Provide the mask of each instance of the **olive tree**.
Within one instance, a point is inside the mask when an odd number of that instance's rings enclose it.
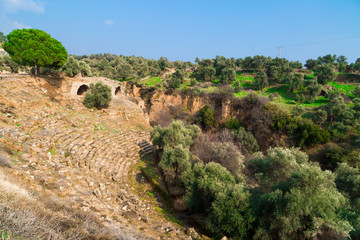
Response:
[[[220,76],[220,82],[225,84],[229,84],[233,82],[234,80],[235,82],[235,69],[230,67],[227,67],[223,69]]]
[[[257,90],[261,90],[269,85],[268,80],[268,78],[265,72],[263,71],[259,71],[256,75],[254,79],[255,79],[254,84],[255,89]]]
[[[105,85],[100,82],[95,83],[97,84],[90,84],[90,92],[87,92],[83,101],[84,105],[89,108],[95,108],[93,107],[100,109],[106,107],[107,107],[111,100],[111,90],[109,86]]]
[[[226,235],[235,239],[245,239],[248,231],[252,226],[254,219],[250,206],[250,193],[242,182],[238,183],[228,170],[227,170],[218,163],[210,162],[205,165],[201,163],[196,163],[193,168],[183,173],[183,178],[187,192],[184,198],[185,203],[192,212],[205,214],[207,221],[207,229],[214,234],[219,236]]]
[[[71,56],[67,59],[66,63],[62,66],[61,70],[67,75],[71,77],[72,77],[80,73],[80,69],[78,61],[72,56]]]
[[[292,74],[288,74],[288,76],[286,78],[286,82],[289,86],[291,92],[294,92],[294,90],[298,90],[299,89],[303,86],[304,80],[304,74],[300,73],[290,73]]]
[[[185,77],[185,72],[182,70],[177,69],[175,73],[172,74],[170,80],[168,82],[168,87],[171,88],[176,89],[174,88],[179,88],[183,82],[183,81]]]
[[[252,200],[253,208],[258,219],[254,239],[312,239],[321,235],[334,234],[340,239],[345,239],[349,234],[352,228],[348,221],[341,216],[341,211],[346,205],[346,198],[335,188],[335,174],[329,171],[324,171],[315,163],[308,162],[308,155],[298,149],[274,148],[269,150],[266,157],[257,157],[250,162],[250,168],[258,182],[259,186],[254,193]]]
[[[197,140],[195,141],[191,151],[196,156],[204,163],[215,162],[220,164],[233,174],[234,177],[240,178],[241,172],[244,167],[243,163],[244,157],[239,150],[234,144],[233,142],[211,142],[208,137],[208,136],[204,134],[200,134]]]
[[[314,71],[314,76],[316,76],[319,84],[325,84],[329,81],[333,81],[335,79],[336,75],[334,70],[332,66],[328,64],[324,65],[321,65],[316,67]]]
[[[172,148],[170,147],[166,147],[163,154],[161,159],[158,165],[161,169],[168,171],[174,174],[174,179],[176,184],[180,184],[181,183],[180,179],[181,173],[189,169],[191,166],[190,160],[191,156],[188,149],[183,147],[182,145],[178,145]]]
[[[214,109],[209,106],[210,105],[205,105],[204,107],[200,109],[198,119],[197,117],[197,121],[204,130],[210,130],[215,127],[216,123],[215,119],[214,118]]]
[[[170,147],[174,148],[178,145],[182,145],[185,148],[189,147],[194,141],[197,136],[201,131],[198,126],[194,125],[185,126],[183,122],[179,120],[180,121],[173,121],[168,127],[164,128],[157,126],[150,133],[153,144],[163,150],[166,147]]]

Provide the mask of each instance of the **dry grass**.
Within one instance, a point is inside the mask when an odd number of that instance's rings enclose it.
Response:
[[[135,233],[129,232],[122,229],[109,229],[96,219],[93,215],[72,209],[64,204],[57,198],[49,194],[41,193],[31,193],[23,188],[11,175],[10,170],[0,168],[0,239],[57,239],[61,240],[70,239],[74,240],[81,239],[96,239],[100,240],[117,239],[141,239]]]

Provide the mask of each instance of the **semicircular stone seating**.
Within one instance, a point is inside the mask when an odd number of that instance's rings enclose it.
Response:
[[[0,82],[1,89],[7,93],[0,100],[0,145],[8,146],[12,149],[11,159],[12,167],[25,176],[36,190],[44,189],[49,190],[75,208],[94,213],[105,224],[115,228],[130,227],[156,239],[160,234],[165,239],[187,239],[185,232],[180,230],[182,227],[173,223],[163,214],[158,212],[162,203],[153,198],[149,201],[144,198],[149,196],[148,192],[151,187],[138,190],[133,184],[137,179],[139,172],[135,166],[141,161],[141,157],[154,151],[154,147],[150,144],[149,133],[137,125],[142,119],[136,119],[137,112],[126,104],[119,106],[119,112],[114,115],[110,115],[102,111],[92,111],[84,107],[81,102],[72,100],[61,102],[46,96],[43,87],[47,83],[30,78],[19,83],[18,79]]]
[[[84,117],[80,114],[69,121],[65,118],[61,118],[50,114],[38,114],[42,117],[24,116],[19,128],[0,128],[1,137],[8,142],[18,142],[21,146],[17,168],[21,168],[34,179],[39,181],[42,188],[47,188],[55,191],[58,195],[73,198],[80,208],[86,211],[90,209],[100,214],[106,221],[116,215],[118,219],[125,220],[121,217],[126,212],[132,211],[140,207],[130,203],[140,201],[132,192],[128,182],[129,173],[144,155],[152,153],[155,149],[149,142],[149,131],[136,130],[126,126],[119,127],[118,122],[112,126],[106,125],[104,129],[95,127],[94,120],[99,120]],[[147,215],[154,210],[148,207],[143,207]],[[74,123],[82,122],[81,126],[74,127]],[[119,192],[124,193],[119,201]],[[109,129],[116,129],[115,132]]]

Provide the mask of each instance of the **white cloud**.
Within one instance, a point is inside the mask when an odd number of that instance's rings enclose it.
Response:
[[[0,0],[0,29],[5,33],[11,32],[14,29],[30,28],[31,27],[23,23],[19,22],[19,20],[12,19],[8,17],[8,14],[20,12],[18,11],[25,11],[32,12],[37,14],[42,13],[45,11],[44,4],[46,2],[41,2],[38,0]]]
[[[21,29],[26,28],[27,29],[31,28],[31,27],[23,23],[20,23],[16,21],[15,20],[13,24],[16,29]]]
[[[30,11],[36,13],[40,13],[44,12],[44,9],[43,4],[37,1],[33,0],[0,0],[0,2],[2,2],[3,7],[6,12],[17,12],[20,10]]]
[[[105,24],[109,26],[113,25],[115,22],[112,20],[108,20],[108,19],[104,21]]]

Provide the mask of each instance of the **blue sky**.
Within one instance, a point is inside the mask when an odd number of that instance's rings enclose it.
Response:
[[[282,57],[303,62],[307,59],[325,55],[329,53],[347,56],[349,62],[354,62],[360,55],[360,0],[305,0],[301,1],[287,0],[209,0],[133,0],[125,1],[106,0],[100,1],[86,0],[0,0],[0,31],[7,34],[14,29],[28,27],[44,30],[63,43],[70,54],[108,53],[140,56],[157,59],[163,55],[171,60],[188,60],[192,61],[196,58],[212,58],[218,55],[237,58],[258,55],[276,57],[278,53],[277,46],[282,46]]]

